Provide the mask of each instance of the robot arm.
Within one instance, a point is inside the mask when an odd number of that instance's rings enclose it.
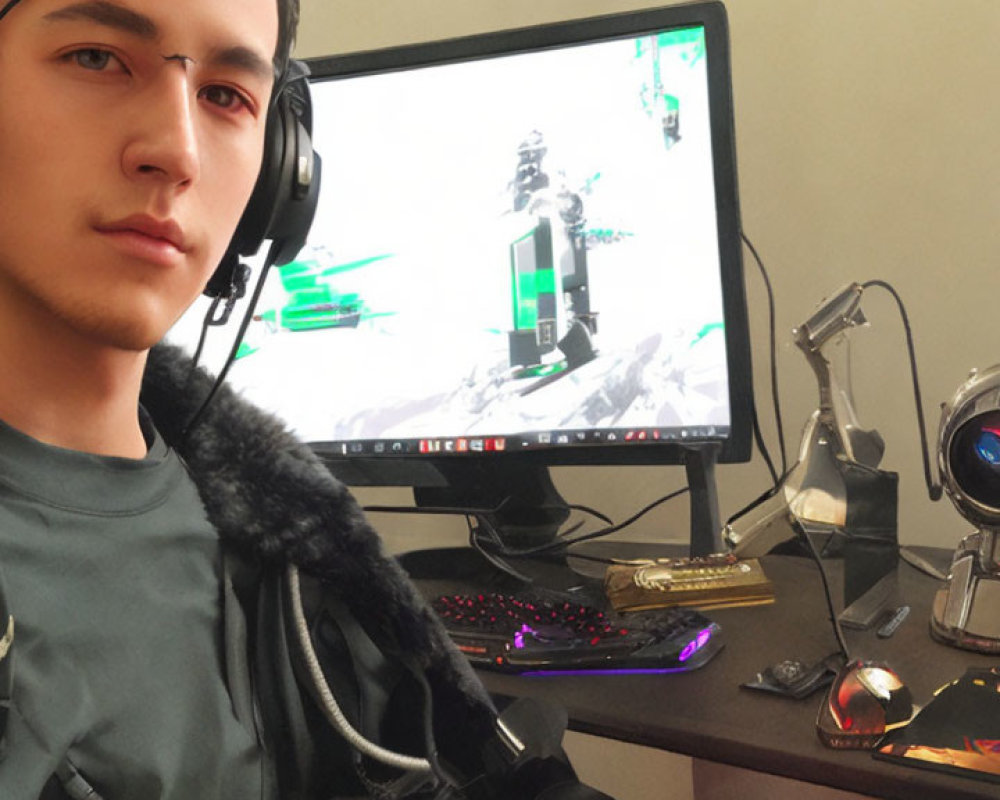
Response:
[[[859,305],[864,286],[852,282],[824,301],[814,313],[793,331],[793,339],[804,354],[818,381],[819,405],[805,425],[797,461],[766,500],[730,522],[724,529],[724,538],[737,556],[749,558],[764,555],[779,544],[794,537],[797,530],[835,529],[844,527],[847,521],[848,489],[845,483],[845,467],[859,464],[863,470],[876,470],[884,452],[884,441],[877,431],[860,428],[850,393],[841,388],[824,350],[834,340],[867,321]]]
[[[819,398],[818,420],[835,438],[835,449],[838,456],[876,468],[884,453],[884,441],[876,430],[863,430],[859,426],[853,402],[849,392],[839,386],[830,364],[822,351],[826,345],[851,329],[868,323],[859,304],[864,288],[856,282],[847,285],[823,303],[809,318],[793,331],[794,342],[803,351],[818,380]]]

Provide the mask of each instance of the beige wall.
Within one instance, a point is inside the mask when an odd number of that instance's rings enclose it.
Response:
[[[729,0],[743,226],[767,262],[776,295],[779,336],[778,366],[790,458],[794,453],[801,428],[815,404],[815,382],[801,355],[790,344],[789,332],[824,296],[845,283],[880,278],[892,282],[905,300],[914,330],[928,425],[936,431],[938,406],[966,376],[968,369],[1000,361],[994,311],[1000,304],[1000,148],[996,147],[1000,128],[1000,0]],[[946,501],[930,504],[924,492],[915,415],[901,324],[890,296],[873,288],[862,301],[872,326],[852,333],[856,401],[862,425],[880,429],[887,442],[886,467],[901,473],[900,537],[904,544],[953,545],[967,526]],[[604,0],[304,0],[300,56],[376,47],[640,7],[650,3]],[[675,468],[573,469],[556,472],[566,500],[593,504],[618,519],[684,481],[682,471]],[[753,331],[757,397],[769,442],[773,441],[767,373],[767,316],[761,279],[748,257],[746,273]],[[722,514],[730,514],[766,487],[767,474],[757,458],[752,464],[720,467]],[[686,509],[676,506],[636,531],[644,539],[669,530],[677,539],[686,536]],[[410,517],[377,520],[390,538],[413,529]]]

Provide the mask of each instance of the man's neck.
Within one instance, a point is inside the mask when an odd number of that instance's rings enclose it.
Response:
[[[144,458],[147,448],[138,417],[138,400],[147,353],[98,344],[55,325],[40,332],[34,326],[18,335],[15,327],[0,320],[0,419],[23,433],[48,444],[93,454],[134,458]]]

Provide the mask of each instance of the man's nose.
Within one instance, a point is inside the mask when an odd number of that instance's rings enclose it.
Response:
[[[122,155],[123,168],[128,177],[162,182],[181,189],[185,188],[198,180],[200,169],[197,123],[197,99],[182,63],[171,63],[166,65],[161,75],[143,90],[144,97],[136,104],[138,109],[133,128]]]

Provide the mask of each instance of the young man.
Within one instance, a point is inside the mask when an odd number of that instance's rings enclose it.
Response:
[[[199,294],[221,260],[257,180],[276,78],[284,72],[297,16],[297,0],[0,0],[0,424],[0,795],[4,800],[382,797],[595,798],[545,742],[536,753],[503,734],[486,694],[343,489],[280,425],[223,390],[189,437],[184,429],[211,386],[179,353],[155,344]]]

